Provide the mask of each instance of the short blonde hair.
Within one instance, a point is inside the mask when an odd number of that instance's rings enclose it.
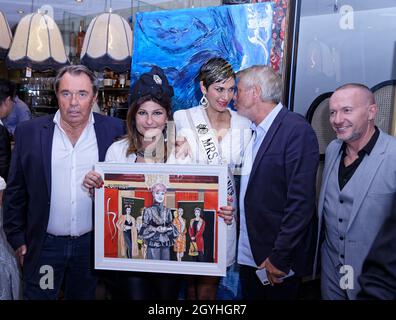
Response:
[[[165,192],[167,191],[167,187],[162,183],[158,183],[154,184],[151,188],[151,190],[153,193],[159,190],[161,190]]]

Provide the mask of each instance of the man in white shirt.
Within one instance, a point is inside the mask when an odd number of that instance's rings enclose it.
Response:
[[[96,278],[93,272],[92,249],[93,231],[92,202],[88,191],[82,187],[82,180],[85,174],[90,171],[95,163],[103,160],[108,147],[125,132],[121,120],[92,113],[92,108],[97,96],[96,78],[90,70],[83,66],[74,65],[62,68],[58,73],[55,82],[55,89],[59,105],[59,109],[56,114],[38,118],[20,124],[15,131],[15,143],[7,188],[4,201],[4,228],[9,242],[16,252],[23,269],[24,299],[57,299],[63,281],[65,299],[95,299]]]

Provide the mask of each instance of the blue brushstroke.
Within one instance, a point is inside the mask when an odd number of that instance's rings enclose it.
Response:
[[[222,57],[231,63],[236,71],[255,64],[269,64],[270,59],[272,20],[273,8],[272,3],[261,3],[239,5],[165,11],[138,13],[136,15],[134,33],[134,47],[132,60],[131,73],[132,83],[136,80],[140,74],[149,71],[152,65],[157,65],[164,69],[170,83],[174,86],[175,96],[173,100],[174,110],[185,109],[197,105],[201,95],[197,76],[200,66],[210,58],[216,56]]]

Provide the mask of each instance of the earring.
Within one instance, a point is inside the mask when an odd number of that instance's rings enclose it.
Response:
[[[162,132],[163,133],[164,143],[168,142],[167,141],[167,124],[166,124]]]
[[[208,105],[208,99],[206,97],[206,93],[203,93],[203,95],[201,99],[200,98],[199,106],[203,109],[207,109]]]

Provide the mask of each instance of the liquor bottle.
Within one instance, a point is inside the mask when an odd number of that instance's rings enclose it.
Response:
[[[130,76],[129,72],[126,72],[126,78],[125,85],[126,87],[130,87]]]
[[[81,19],[80,24],[79,31],[77,37],[77,44],[76,55],[79,57],[81,54],[83,44],[85,35],[84,26],[84,21],[82,20]]]
[[[107,87],[112,87],[113,85],[113,75],[111,71],[106,71],[105,69],[104,74],[104,86]]]
[[[119,78],[118,74],[115,74],[114,72],[113,77],[113,88],[119,88],[120,83],[119,82]]]
[[[76,35],[74,31],[74,22],[72,22],[71,25],[71,30],[69,36],[69,57],[71,61],[76,54]]]
[[[120,74],[119,77],[119,84],[120,88],[124,88],[125,86],[126,81],[126,77],[125,74]]]

